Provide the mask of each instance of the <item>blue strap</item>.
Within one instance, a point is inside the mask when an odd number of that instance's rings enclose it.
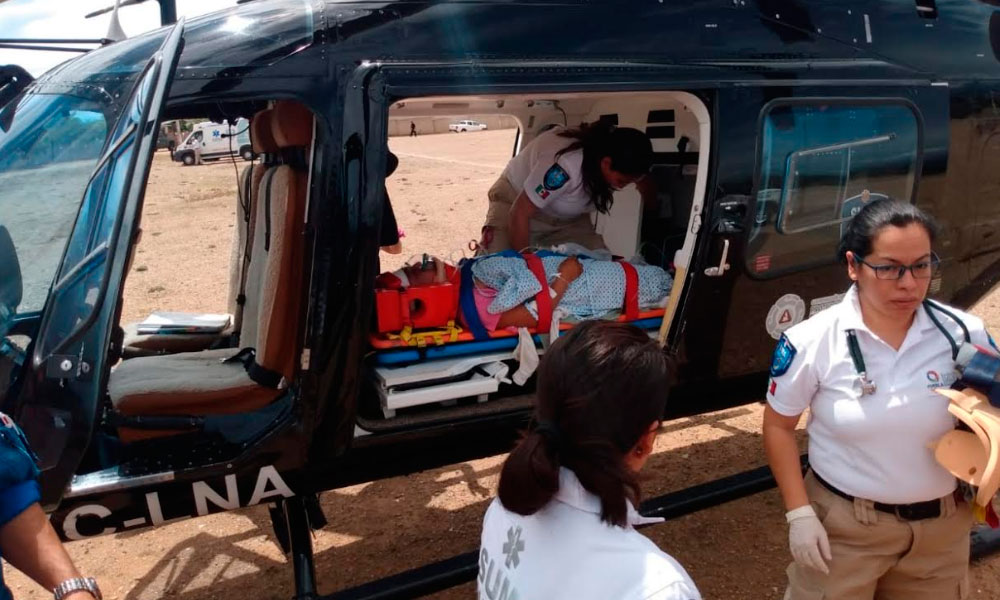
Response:
[[[460,295],[460,307],[466,322],[476,341],[491,339],[488,332],[479,317],[474,298],[474,280],[472,269],[474,262],[480,259],[498,256],[512,258],[522,258],[521,254],[512,249],[507,249],[500,252],[464,260],[461,264]],[[555,255],[557,254],[546,251],[541,251],[536,254],[540,257]]]
[[[489,335],[479,316],[475,303],[474,292],[474,282],[472,268],[475,259],[464,260],[461,266],[460,297],[460,307],[466,322],[475,340],[481,340],[488,339]]]

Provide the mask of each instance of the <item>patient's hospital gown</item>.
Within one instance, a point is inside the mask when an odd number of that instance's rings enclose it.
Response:
[[[625,276],[623,268],[615,262],[580,257],[583,273],[571,282],[558,307],[569,317],[581,320],[599,318],[622,310],[625,296]],[[521,257],[498,256],[479,258],[472,266],[473,275],[478,281],[495,290],[496,295],[487,309],[491,314],[499,314],[532,300],[541,289],[541,284]],[[641,264],[633,264],[638,274],[639,306],[645,308],[658,306],[669,293],[672,286],[672,279],[666,271],[659,267]],[[549,282],[554,280],[561,264],[567,257],[561,255],[548,255],[541,259]]]

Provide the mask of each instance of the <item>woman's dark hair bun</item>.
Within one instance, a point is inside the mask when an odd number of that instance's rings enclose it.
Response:
[[[866,204],[849,222],[840,240],[837,251],[837,257],[842,263],[847,264],[847,252],[849,251],[855,256],[863,258],[871,253],[874,240],[885,226],[904,227],[915,223],[925,228],[933,245],[938,233],[938,225],[930,215],[915,205],[890,199],[876,199]]]
[[[668,362],[660,346],[643,331],[628,324],[603,321],[585,321],[558,339],[545,354],[538,372],[534,423],[504,463],[501,473],[498,494],[500,501],[507,510],[524,515],[534,514],[548,504],[559,489],[560,467],[573,471],[585,489],[600,497],[603,521],[624,527],[627,520],[627,500],[638,501],[639,491],[636,476],[625,465],[624,458],[650,426],[663,417],[668,389]]]

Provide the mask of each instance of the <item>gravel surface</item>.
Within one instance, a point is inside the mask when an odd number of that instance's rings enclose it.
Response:
[[[477,548],[481,518],[494,492],[503,455],[325,493],[321,500],[330,524],[314,536],[319,589],[325,594]],[[273,539],[267,508],[258,507],[68,544],[68,550],[84,573],[98,577],[107,598],[135,600],[166,597],[193,600],[239,597],[284,600],[292,595],[291,569]],[[152,309],[224,312],[230,243],[235,217],[235,175],[232,163],[224,161],[197,167],[180,167],[161,152],[155,157],[143,226],[145,232],[127,284],[124,321],[140,320]],[[392,269],[416,251],[458,257],[468,240],[477,238],[485,211],[486,191],[501,171],[513,145],[513,130],[391,139],[390,145],[400,158],[400,167],[388,183],[399,222],[406,233],[404,254],[383,259],[383,266]],[[781,500],[774,490],[645,529],[645,533],[683,564],[708,599],[779,599],[782,594],[789,559]],[[650,497],[765,464],[759,433],[763,405],[751,405],[666,423],[645,473],[644,493]],[[973,599],[1000,598],[1000,555],[972,565]],[[40,599],[52,596],[8,567],[7,580],[16,598]],[[990,294],[974,309],[995,331],[1000,332],[1000,294]],[[435,596],[454,599],[475,597],[472,583]]]

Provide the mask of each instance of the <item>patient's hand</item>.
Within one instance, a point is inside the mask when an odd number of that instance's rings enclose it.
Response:
[[[567,283],[571,282],[580,276],[583,270],[582,265],[575,255],[564,260],[559,267],[559,274]]]

